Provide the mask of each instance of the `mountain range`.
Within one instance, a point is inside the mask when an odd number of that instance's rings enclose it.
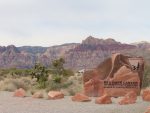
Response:
[[[48,47],[34,46],[27,46],[17,47],[13,45],[10,45],[6,47],[4,46],[0,46],[0,68],[10,68],[14,67],[19,68],[29,68],[33,67],[36,62],[42,63],[46,66],[52,65],[51,64],[53,60],[61,57],[65,59],[65,67],[68,68],[75,70],[86,69],[90,69],[95,67],[108,57],[113,53],[118,52],[128,55],[137,56],[141,56],[145,59],[147,64],[150,64],[150,43],[146,42],[141,42],[129,44],[122,43],[110,38],[104,40],[104,39],[95,38],[91,36],[89,36],[84,40],[80,43],[71,43],[60,45]]]

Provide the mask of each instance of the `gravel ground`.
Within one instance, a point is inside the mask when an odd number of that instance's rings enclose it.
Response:
[[[71,101],[71,97],[67,96],[63,99],[57,100],[50,100],[38,99],[34,99],[30,97],[22,98],[16,97],[12,97],[13,93],[0,91],[0,113],[143,113],[150,104],[149,102],[146,102],[142,101],[141,97],[138,97],[137,103],[128,105],[118,105],[117,103],[119,99],[113,98],[113,104],[107,105],[99,105],[94,103],[95,97],[94,99],[93,97],[91,102],[73,102]]]

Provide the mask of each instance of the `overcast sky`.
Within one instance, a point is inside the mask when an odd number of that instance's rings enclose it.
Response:
[[[0,0],[0,45],[8,45],[13,44],[17,46],[29,45],[36,46],[34,45],[45,46],[49,46],[59,44],[75,42],[80,42],[88,36],[91,35],[98,38],[113,38],[118,41],[124,42],[125,43],[129,43],[141,41],[145,40],[146,41],[150,41],[150,0]]]

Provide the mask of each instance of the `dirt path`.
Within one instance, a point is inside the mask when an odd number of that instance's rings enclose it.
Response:
[[[98,105],[94,103],[94,97],[93,100],[90,102],[85,103],[79,102],[72,102],[70,97],[68,96],[63,99],[59,100],[53,100],[35,99],[28,97],[24,98],[12,97],[13,94],[9,92],[5,92],[1,91],[0,94],[0,113],[144,113],[144,112],[149,105],[150,107],[150,103],[148,102],[143,102],[141,98],[139,96],[136,104],[126,105],[118,105],[117,103],[118,99],[113,98],[113,104],[107,105]]]

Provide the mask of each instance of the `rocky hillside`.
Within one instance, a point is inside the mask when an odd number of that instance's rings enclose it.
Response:
[[[150,50],[150,43],[145,41],[141,41],[143,42],[132,43],[132,45],[134,45],[138,48],[142,49],[146,49]]]
[[[0,67],[3,68],[8,68],[12,67],[21,68],[28,68],[32,67],[32,66],[35,62],[35,56],[33,54],[22,51],[19,51],[19,49],[13,45],[9,45],[11,46],[4,47],[0,47]]]
[[[113,39],[110,38],[105,40],[104,39],[100,39],[89,36],[84,40],[80,43],[72,43],[49,47],[39,47],[41,46],[34,47],[30,46],[16,47],[12,45],[6,47],[0,46],[0,67],[3,68],[17,67],[18,68],[30,68],[36,63],[34,62],[38,62],[42,63],[47,66],[51,64],[52,60],[56,59],[57,58],[62,57],[66,60],[65,66],[68,68],[75,69],[73,70],[87,69],[94,68],[95,67],[105,59],[109,57],[112,53],[116,52],[120,52],[126,54],[134,55],[143,56],[147,59],[150,59],[150,44],[146,42],[147,43],[122,44],[124,43],[122,43],[118,42]]]
[[[21,51],[22,51],[34,54],[43,53],[47,50],[48,47],[34,46],[21,46],[23,47],[18,47],[18,50]]]
[[[109,57],[112,53],[122,51],[122,50],[125,51],[130,50],[136,48],[136,46],[127,44],[121,44],[121,43],[116,41],[113,39],[105,39],[107,40],[99,39],[95,38],[91,36],[88,37],[88,38],[82,41],[82,43],[72,50],[68,51],[65,57],[66,61],[66,66],[75,69],[79,70],[80,69],[90,69],[95,67],[104,60]],[[73,60],[70,60],[71,59]]]

